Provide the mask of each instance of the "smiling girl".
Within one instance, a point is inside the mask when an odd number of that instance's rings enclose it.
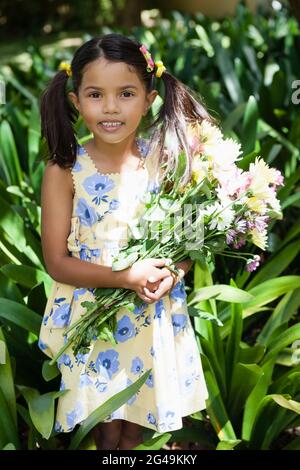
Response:
[[[145,383],[127,403],[106,418],[95,430],[99,449],[131,449],[141,443],[143,426],[159,432],[173,431],[182,427],[182,418],[205,408],[207,391],[194,332],[188,315],[183,277],[192,265],[190,259],[178,264],[182,278],[175,278],[165,266],[166,259],[140,259],[131,267],[120,272],[111,271],[112,260],[128,239],[131,220],[141,217],[143,210],[142,197],[164,161],[175,168],[180,147],[188,150],[185,130],[187,121],[210,119],[208,113],[194,97],[189,89],[168,72],[161,61],[154,62],[146,46],[119,34],[109,34],[89,40],[77,50],[71,64],[64,64],[52,79],[41,99],[42,133],[48,145],[49,159],[45,169],[42,187],[42,248],[47,269],[53,280],[52,289],[45,310],[40,334],[39,347],[52,359],[64,343],[64,331],[84,313],[82,301],[94,301],[93,290],[100,287],[133,289],[144,303],[132,311],[123,308],[117,315],[116,345],[99,340],[94,340],[88,354],[74,356],[70,347],[57,361],[62,377],[60,389],[67,392],[59,398],[55,427],[58,432],[70,432],[104,402],[134,382],[147,370],[153,369]],[[155,79],[164,81],[165,96],[156,121],[148,129],[154,129],[150,140],[138,137],[141,121],[146,116],[158,93],[155,87]],[[81,145],[78,142],[73,126],[80,115],[93,138]],[[184,181],[189,181],[190,171],[188,167]],[[71,80],[71,92],[66,90]]]

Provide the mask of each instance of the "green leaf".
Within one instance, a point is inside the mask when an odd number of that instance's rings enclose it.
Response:
[[[16,425],[9,406],[0,387],[0,448],[2,448],[9,443],[11,443],[18,449],[20,449],[20,444],[19,440],[17,427]]]
[[[13,373],[11,364],[10,357],[8,350],[6,346],[5,338],[2,331],[2,328],[0,328],[1,353],[0,372],[0,388],[4,396],[12,418],[14,422],[15,426],[17,426],[17,422],[16,399],[14,381]]]
[[[253,298],[251,294],[235,287],[224,284],[218,284],[220,285],[215,285],[201,288],[194,291],[188,298],[188,305],[193,305],[199,303],[200,301],[209,299],[213,298],[218,300],[222,300],[228,302],[239,303],[250,302]]]
[[[247,399],[254,388],[263,374],[263,370],[256,364],[246,364],[236,363],[234,367],[232,378],[231,387],[228,394],[228,413],[232,418],[232,422],[236,424],[238,423],[243,408]]]
[[[0,196],[0,204],[1,208],[0,223],[1,230],[3,230],[10,241],[17,247],[19,251],[23,252],[26,248],[26,240],[25,233],[24,222],[21,216]]]
[[[240,344],[242,333],[242,328],[243,324],[242,317],[242,308],[240,304],[231,304],[231,319],[230,334],[227,341],[226,348],[225,358],[226,368],[226,378],[229,389],[231,385],[232,375],[239,356]]]
[[[134,448],[134,450],[160,450],[170,439],[172,435],[169,433],[165,433],[163,434],[155,437],[150,440],[146,441],[143,443]]]
[[[209,397],[207,400],[207,411],[210,417],[211,423],[215,430],[220,440],[236,440],[236,436],[232,425],[230,421],[219,389],[212,369],[206,357],[201,355],[202,363],[204,368],[205,378],[208,389]]]
[[[16,450],[16,448],[13,443],[9,443],[3,447],[2,450],[7,450],[11,451],[12,450]]]
[[[151,369],[143,374],[138,380],[124,390],[118,393],[108,400],[87,417],[83,424],[80,427],[73,437],[70,444],[69,449],[72,450],[77,448],[82,440],[90,430],[114,411],[121,407],[125,403],[136,393],[146,381],[149,376]]]
[[[29,266],[10,264],[6,264],[1,267],[1,271],[8,277],[12,279],[16,282],[26,287],[31,288],[42,282],[44,283],[46,288],[49,289],[52,281],[50,277],[47,273],[35,268]]]
[[[277,336],[274,340],[269,343],[268,347],[268,351],[263,360],[262,363],[264,363],[273,358],[276,357],[279,352],[286,347],[296,341],[300,339],[300,324],[295,324],[282,333]]]
[[[46,360],[43,362],[42,371],[42,375],[45,381],[49,381],[53,379],[59,375],[60,373],[56,363],[52,365],[50,365],[50,360]]]
[[[258,114],[258,110],[257,103],[255,97],[251,95],[248,100],[245,112],[243,121],[242,136],[242,145],[245,156],[252,151],[255,147],[256,136],[257,130]]]
[[[278,436],[281,430],[278,424],[278,418],[283,414],[276,405],[299,414],[300,412],[300,403],[290,399],[288,395],[285,396],[277,394],[271,394],[263,398],[259,405],[255,421],[253,425],[251,437],[251,449],[261,449],[263,450],[268,449],[273,440]]]
[[[67,393],[69,390],[63,390],[54,392],[50,392],[40,395],[38,391],[32,388],[23,386],[18,386],[28,405],[30,416],[33,423],[38,432],[46,439],[50,437],[54,424],[54,407],[55,399]]]
[[[295,241],[287,246],[285,248],[268,260],[268,263],[259,270],[247,287],[248,290],[261,283],[275,277],[279,276],[289,265],[296,257],[300,250],[300,245],[299,241]]]
[[[251,315],[257,311],[259,307],[263,306],[271,302],[287,292],[295,289],[300,287],[300,276],[283,276],[281,277],[267,280],[251,289],[250,289],[249,293],[253,296],[253,300],[250,301],[244,305],[244,318]]]
[[[7,185],[11,185],[14,184],[19,185],[23,178],[22,170],[21,169],[14,138],[10,124],[4,120],[0,124],[0,133],[1,151],[2,155],[1,164],[5,173]]]
[[[37,314],[25,306],[11,300],[3,298],[0,298],[0,317],[4,318],[29,331],[36,334],[38,336],[39,334],[42,317]]]
[[[238,444],[242,442],[241,440],[223,440],[219,442],[216,448],[216,450],[233,450]]]
[[[190,316],[197,317],[201,319],[210,321],[214,322],[219,326],[223,326],[223,324],[219,319],[219,318],[212,314],[201,309],[201,304],[197,304],[196,306],[192,307],[188,307],[188,312]]]
[[[272,375],[274,366],[274,360],[270,360],[261,367],[263,373],[260,377],[257,383],[248,397],[245,404],[245,408],[243,416],[242,432],[242,436],[243,440],[250,441],[253,425],[255,421],[258,410],[258,405],[265,396],[272,379]]]
[[[276,328],[284,324],[287,324],[290,319],[296,314],[300,304],[300,288],[295,290],[287,293],[280,301],[276,306],[272,314],[268,319],[257,338],[257,342],[264,345],[267,345],[270,339]]]

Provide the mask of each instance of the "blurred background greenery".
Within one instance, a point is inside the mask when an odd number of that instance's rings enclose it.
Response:
[[[71,60],[74,49],[94,35],[115,31],[134,37],[148,46],[155,58],[161,58],[172,73],[199,93],[218,120],[224,132],[242,143],[244,153],[243,168],[261,154],[267,163],[281,170],[286,180],[279,194],[284,212],[284,219],[273,224],[269,238],[269,246],[260,269],[251,274],[245,272],[241,264],[218,258],[215,264],[197,264],[187,279],[188,299],[210,394],[206,410],[185,419],[183,429],[156,437],[149,429],[144,429],[145,447],[153,449],[169,448],[178,440],[191,449],[300,449],[300,330],[298,309],[300,304],[299,243],[300,226],[299,155],[300,134],[299,93],[300,68],[299,1],[178,1],[126,1],[121,0],[57,1],[1,1],[0,8],[0,90],[2,101],[0,108],[0,449],[39,449],[95,448],[90,432],[91,425],[103,418],[102,406],[80,429],[66,435],[53,432],[55,400],[61,393],[57,368],[51,368],[37,344],[40,325],[51,283],[43,260],[40,236],[40,189],[44,166],[45,144],[41,141],[38,107],[41,92],[56,71],[61,60]],[[123,395],[110,406],[111,412],[129,398]],[[78,122],[79,137],[84,137],[86,131]],[[236,289],[242,289],[253,296],[251,301]],[[161,102],[157,101],[152,111],[154,116]],[[217,296],[213,285],[219,286]],[[163,89],[158,89],[163,100]]]

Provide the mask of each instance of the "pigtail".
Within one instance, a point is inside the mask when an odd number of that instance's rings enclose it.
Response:
[[[77,144],[73,128],[73,124],[77,121],[78,114],[76,110],[69,101],[67,95],[67,84],[68,76],[65,70],[61,70],[55,75],[42,95],[40,107],[41,119],[41,134],[46,140],[49,152],[49,160],[59,164],[63,168],[69,167],[76,161],[76,152]]]
[[[191,177],[192,156],[188,143],[186,130],[188,124],[196,121],[201,122],[206,119],[213,123],[215,121],[205,108],[200,97],[191,89],[166,71],[162,75],[165,87],[165,94],[163,104],[160,109],[156,120],[150,126],[156,128],[150,142],[158,152],[157,169],[163,161],[166,165],[162,178],[163,178],[165,173],[177,169],[179,154],[184,150],[188,158],[186,170],[181,179],[181,184],[186,185]]]

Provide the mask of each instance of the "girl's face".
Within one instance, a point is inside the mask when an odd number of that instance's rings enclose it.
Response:
[[[93,134],[96,140],[108,143],[117,143],[122,141],[131,135],[135,135],[136,130],[141,120],[142,116],[146,115],[149,108],[157,96],[158,92],[154,90],[147,94],[144,86],[133,68],[130,69],[126,63],[120,62],[111,62],[101,58],[87,65],[83,75],[82,81],[78,92],[78,96],[72,92],[68,94],[76,108],[82,116],[88,128]],[[108,121],[118,122],[122,123],[116,127],[106,127],[104,123]]]

